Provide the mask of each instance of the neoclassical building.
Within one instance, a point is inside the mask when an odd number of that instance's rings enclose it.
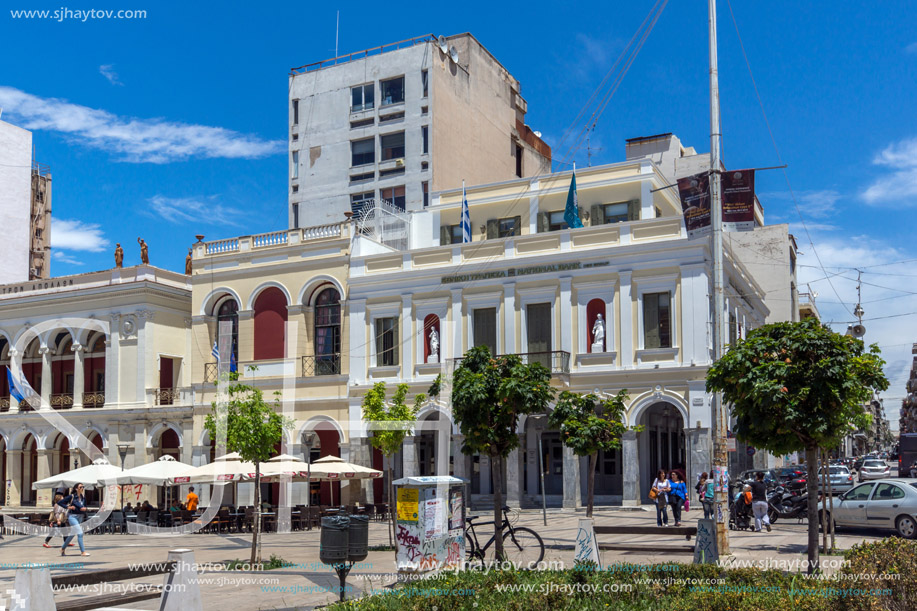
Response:
[[[3,506],[50,505],[52,490],[31,490],[34,481],[84,465],[95,457],[80,449],[82,437],[115,465],[121,465],[118,444],[128,444],[125,468],[148,462],[166,454],[190,463],[192,447],[184,442],[192,433],[191,371],[188,361],[191,343],[191,285],[188,276],[146,265],[0,286],[0,431],[0,470],[4,480]],[[20,403],[11,395],[5,368],[21,369],[25,385],[32,389]],[[146,487],[133,490],[135,498],[148,498],[157,492]],[[61,418],[74,428],[61,424]]]

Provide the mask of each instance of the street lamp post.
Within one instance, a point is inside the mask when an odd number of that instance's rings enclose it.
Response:
[[[121,462],[122,473],[124,470],[124,465],[127,453],[128,453],[129,445],[125,443],[119,443],[117,447]],[[123,484],[120,485],[121,493],[120,492],[121,500],[121,511],[123,512],[124,503],[123,502],[123,496],[124,492],[123,488]]]
[[[543,510],[543,517],[544,525],[547,526],[546,509],[546,503],[544,477],[544,458],[542,446],[543,429],[545,420],[548,416],[545,414],[531,417],[536,421],[535,431],[538,437],[539,466],[541,486],[541,491]]]
[[[306,447],[305,456],[307,464],[307,506],[311,507],[311,450],[313,446],[315,438],[315,433],[309,432],[304,432],[302,435],[303,445]]]

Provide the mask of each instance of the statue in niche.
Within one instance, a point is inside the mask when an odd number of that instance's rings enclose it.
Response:
[[[116,243],[116,248],[114,253],[115,263],[115,267],[119,269],[123,267],[124,253],[123,249],[120,244],[121,243]]]
[[[146,242],[142,238],[138,237],[137,240],[141,250],[141,260],[143,264],[149,264],[149,260],[148,247]]]
[[[594,323],[592,330],[593,339],[592,341],[591,352],[594,353],[605,352],[605,322],[602,314],[598,314]]]
[[[439,350],[440,342],[438,333],[435,328],[431,328],[429,335],[429,355],[427,359],[427,363],[439,363]]]

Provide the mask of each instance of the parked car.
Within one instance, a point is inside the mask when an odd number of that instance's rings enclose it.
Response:
[[[840,494],[849,490],[854,486],[854,475],[846,466],[840,465],[831,465],[829,468],[829,475],[831,486],[832,494]],[[823,491],[825,490],[822,477],[824,469],[820,469],[818,473],[818,479],[819,489]]]
[[[866,480],[888,478],[890,475],[890,469],[888,465],[884,460],[872,459],[868,459],[863,462],[863,464],[859,472],[859,481],[862,482]]]
[[[882,479],[860,484],[833,500],[833,509],[829,508],[829,519],[833,519],[836,528],[853,527],[880,528],[896,530],[902,537],[910,539],[917,538],[917,487],[914,482],[901,479]],[[820,513],[823,503],[819,503],[818,508]]]
[[[863,464],[866,459],[866,457],[857,457],[854,461],[853,466],[853,470],[859,472],[862,467]]]

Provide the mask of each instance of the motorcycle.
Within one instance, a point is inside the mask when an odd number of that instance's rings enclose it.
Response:
[[[769,506],[773,507],[779,518],[788,519],[795,518],[800,519],[807,517],[808,507],[808,494],[794,490],[787,490],[779,486],[771,496],[769,500]]]

